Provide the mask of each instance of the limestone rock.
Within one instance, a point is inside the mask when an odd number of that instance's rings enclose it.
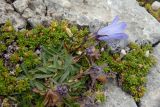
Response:
[[[146,85],[147,89],[147,91],[141,100],[141,104],[140,104],[141,106],[139,107],[160,107],[160,43],[154,50],[154,54],[158,60],[157,63],[157,64],[153,69],[152,67],[151,71],[148,76],[148,81]]]
[[[65,8],[67,7],[61,4],[62,0],[49,0],[45,0],[45,3],[48,8],[47,15],[53,18],[59,17],[57,18],[63,18],[76,23],[80,25],[89,25],[93,32],[93,28],[92,26],[95,21],[99,23],[101,23],[100,24],[93,26],[97,29],[105,25],[106,25],[107,22],[111,22],[116,15],[119,15],[122,21],[125,21],[128,25],[127,32],[129,36],[129,40],[133,41],[139,39],[145,39],[149,40],[153,43],[157,42],[157,40],[160,40],[160,23],[152,16],[142,7],[139,6],[137,1],[135,0],[120,0],[122,1],[116,0],[101,0],[103,1],[95,0],[81,0],[77,1],[73,0],[63,0],[69,2],[70,6],[67,6],[70,8]]]
[[[106,86],[107,86],[106,88],[107,102],[106,101],[104,105],[100,105],[99,107],[137,107],[136,103],[135,103],[133,98],[129,95],[122,91],[121,88],[120,88],[114,84],[110,82],[111,83],[107,83]]]
[[[152,9],[156,11],[159,9],[160,9],[160,2],[156,1],[155,0],[152,4]]]
[[[26,8],[23,13],[22,16],[27,19],[30,18],[34,16],[34,12],[29,8]]]
[[[32,17],[26,20],[29,22],[32,27],[34,27],[38,24],[41,24],[47,26],[50,24],[51,20],[51,18],[49,17],[39,16],[35,16],[37,17]]]
[[[39,16],[39,15],[44,16],[46,12],[46,7],[44,1],[45,0],[30,0],[28,4],[28,8],[31,9],[34,14],[32,17]]]
[[[16,0],[13,4],[13,5],[18,12],[21,13],[28,7],[28,0]]]
[[[13,7],[9,4],[4,1],[6,0],[1,0],[0,7],[0,24],[4,24],[7,20],[10,20],[13,24],[16,29],[21,29],[25,27],[26,23],[26,22],[18,13],[14,11]]]
[[[22,15],[32,27],[34,27],[38,24],[43,24],[43,22],[48,23],[51,21],[51,18],[47,16],[47,8],[44,2],[44,0],[29,0],[28,2],[28,6],[24,11]]]

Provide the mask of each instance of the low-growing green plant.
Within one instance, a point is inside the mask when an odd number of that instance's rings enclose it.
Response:
[[[40,107],[46,106],[48,107],[53,106],[64,107],[72,107],[89,106],[96,105],[102,103],[106,100],[106,96],[104,92],[104,84],[107,80],[111,78],[118,79],[119,86],[121,86],[123,90],[131,94],[137,102],[143,96],[145,91],[146,75],[148,74],[149,70],[155,62],[154,58],[151,54],[147,55],[147,52],[152,52],[152,46],[148,44],[140,46],[134,43],[130,43],[127,47],[131,49],[123,58],[119,52],[112,54],[110,46],[105,42],[100,41],[94,34],[89,34],[88,28],[79,28],[75,25],[71,25],[64,21],[59,22],[53,21],[48,28],[41,25],[39,25],[31,30],[26,30],[18,31],[14,30],[13,26],[8,22],[0,29],[0,96],[2,96],[2,101],[7,104],[11,104],[13,102],[23,107],[31,107],[29,106]]]
[[[112,71],[118,73],[118,81],[120,86],[122,86],[122,89],[132,95],[136,101],[139,101],[142,96],[144,95],[145,91],[145,84],[147,80],[146,77],[150,69],[155,63],[156,62],[154,57],[151,55],[148,56],[146,55],[147,51],[152,52],[152,46],[148,44],[141,46],[141,47],[134,43],[130,43],[129,46],[130,50],[131,49],[129,53],[126,54],[126,56],[124,56],[122,60],[119,60],[116,54],[110,55],[108,51],[102,53],[101,59],[96,62],[98,63],[96,64],[101,65],[105,63],[109,64],[108,65],[104,70],[106,72]],[[119,54],[118,56],[120,56]]]
[[[35,99],[39,98],[40,94],[35,92],[36,96],[33,96],[33,91],[37,89],[44,96],[45,92],[53,86],[53,87],[59,84],[63,84],[67,83],[69,79],[79,71],[80,66],[76,64],[72,61],[73,57],[65,50],[63,46],[68,43],[68,48],[70,50],[72,46],[67,42],[74,38],[74,42],[77,48],[80,43],[75,36],[78,36],[82,42],[83,37],[88,33],[87,29],[83,29],[79,30],[77,26],[68,25],[65,20],[61,22],[53,21],[50,26],[51,27],[46,28],[41,25],[39,25],[31,30],[15,31],[13,27],[10,22],[6,22],[6,24],[0,30],[1,34],[0,39],[1,42],[0,47],[0,53],[1,57],[0,62],[0,76],[1,80],[0,89],[0,95],[8,97],[13,96],[18,100],[17,103],[24,106],[31,106],[34,100]],[[75,91],[79,89],[84,88],[85,81],[82,80],[76,85],[71,82],[70,81],[69,85],[74,87],[70,88]],[[13,43],[16,44],[16,49],[12,49],[8,50],[9,46],[13,47]],[[37,105],[44,105],[43,101],[37,101]],[[68,34],[71,30],[73,38]],[[35,53],[37,49],[40,53]],[[5,54],[8,55],[6,59]],[[62,43],[63,40],[66,43]]]

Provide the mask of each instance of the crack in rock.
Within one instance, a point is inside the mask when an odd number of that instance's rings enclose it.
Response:
[[[45,3],[45,0],[42,0],[42,1],[45,5],[45,12],[44,15],[47,16],[48,15],[47,11],[48,13],[48,8],[46,4]]]
[[[159,46],[160,40],[158,41],[153,44],[152,43],[152,47],[154,47],[155,48],[158,44]]]

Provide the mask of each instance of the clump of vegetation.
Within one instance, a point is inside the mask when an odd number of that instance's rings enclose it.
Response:
[[[100,65],[104,64],[104,63],[109,65],[105,68],[104,69],[105,72],[111,72],[109,71],[115,72],[119,75],[117,75],[118,79],[118,83],[121,87],[122,85],[122,89],[132,95],[136,101],[139,101],[142,96],[144,95],[145,91],[145,89],[146,77],[152,65],[154,65],[156,61],[155,62],[155,58],[151,55],[147,56],[147,52],[152,52],[152,46],[148,44],[141,46],[141,47],[134,43],[131,43],[127,46],[131,49],[130,50],[120,61],[119,59],[121,55],[116,53],[117,54],[110,55],[108,51],[102,53],[101,59],[97,61],[97,64]]]
[[[79,28],[75,25],[71,25],[66,22],[68,21],[60,21],[62,22],[53,21],[49,27],[45,27],[41,25],[39,25],[31,30],[15,31],[12,25],[8,21],[0,30],[0,96],[3,105],[11,105],[16,104],[19,106],[23,106],[28,107],[32,106],[37,107],[51,107],[55,106],[60,107],[67,107],[94,106],[99,104],[105,101],[106,97],[104,91],[104,85],[108,79],[113,78],[118,80],[119,86],[134,97],[136,101],[139,101],[140,97],[142,97],[145,91],[146,76],[148,72],[151,67],[155,62],[154,57],[150,54],[146,54],[152,52],[152,47],[148,44],[141,46],[136,45],[138,44],[130,43],[127,47],[131,49],[126,55],[122,56],[121,52],[111,53],[111,50],[109,46],[106,42],[102,42],[96,39],[93,35],[89,34],[88,28]]]

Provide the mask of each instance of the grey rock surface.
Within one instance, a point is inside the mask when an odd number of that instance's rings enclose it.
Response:
[[[48,23],[52,20],[50,19],[54,19],[52,18],[47,16],[47,8],[44,2],[44,0],[28,0],[28,8],[25,9],[22,15],[32,27],[36,26],[38,24],[43,24],[44,21]]]
[[[152,9],[156,11],[159,9],[160,9],[160,2],[156,1],[154,1],[151,6],[152,6]]]
[[[147,87],[147,91],[144,96],[141,100],[141,104],[140,104],[141,106],[139,107],[160,107],[160,43],[154,50],[154,54],[157,59],[158,59],[157,64],[153,69],[152,67],[150,74],[148,76],[148,81],[146,87]]]
[[[26,20],[25,20],[20,16],[21,15],[16,12],[15,11],[13,7],[4,0],[1,0],[0,3],[0,24],[4,24],[7,20],[11,20],[15,28],[18,29],[24,28],[26,24]]]
[[[20,13],[22,13],[28,6],[28,0],[16,0],[13,4],[13,5],[17,12],[18,11]]]
[[[48,8],[48,15],[53,18],[58,17],[67,19],[73,22],[75,22],[81,25],[89,25],[94,23],[95,20],[97,22],[101,24],[95,25],[97,29],[98,28],[104,26],[107,22],[111,22],[116,15],[119,15],[121,19],[122,20],[126,22],[127,22],[128,26],[127,31],[126,31],[130,37],[128,38],[132,41],[139,39],[145,39],[149,40],[154,43],[155,42],[160,39],[160,23],[157,22],[144,8],[139,6],[136,0],[120,0],[122,1],[116,0],[107,0],[103,1],[95,0],[81,0],[77,1],[73,0],[64,0],[71,3],[61,4],[61,0],[45,0],[45,2]]]
[[[120,88],[114,83],[108,82],[110,83],[106,84],[106,88],[107,102],[105,102],[105,104],[98,106],[101,107],[137,107],[136,103],[135,103],[133,98],[129,95],[122,91],[121,88]]]

